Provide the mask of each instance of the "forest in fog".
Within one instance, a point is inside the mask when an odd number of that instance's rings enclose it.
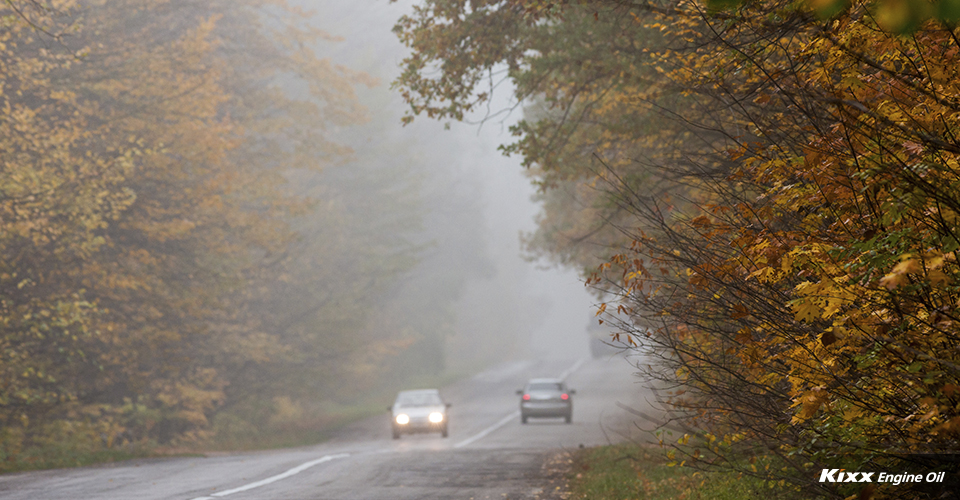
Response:
[[[401,386],[440,386],[498,363],[537,355],[582,356],[588,320],[617,327],[606,340],[641,357],[645,384],[663,389],[657,402],[683,437],[659,435],[672,463],[750,475],[794,498],[808,491],[837,499],[863,494],[857,485],[816,482],[819,469],[901,470],[903,456],[955,453],[960,447],[960,38],[957,0],[656,0],[431,0],[358,4],[320,0],[5,0],[0,9],[0,471],[79,463],[71,457],[100,451],[256,447],[319,441],[333,425],[378,411]],[[582,283],[521,264],[519,253],[536,265],[577,271],[599,303],[592,311]]]
[[[412,50],[397,85],[410,106],[406,121],[459,119],[489,106],[494,93],[508,91],[525,113],[502,150],[520,157],[540,191],[543,207],[536,231],[526,239],[530,251],[581,269],[589,284],[605,294],[600,316],[620,328],[612,339],[657,360],[643,366],[646,378],[668,388],[659,398],[679,436],[659,435],[672,463],[755,477],[786,498],[872,498],[876,485],[834,484],[819,475],[821,470],[921,470],[941,454],[957,453],[960,430],[960,123],[960,6],[953,0],[704,1],[493,1],[425,0],[397,24],[398,35]],[[947,498],[957,489],[918,486],[904,489],[879,488],[876,498]]]
[[[382,406],[402,384],[433,384],[523,351],[528,338],[510,327],[523,303],[506,290],[501,303],[487,304],[472,314],[495,318],[501,328],[463,323],[461,302],[469,281],[494,280],[499,268],[491,261],[482,193],[473,174],[462,170],[463,134],[448,133],[431,142],[416,138],[444,132],[443,126],[401,128],[402,105],[388,91],[402,48],[389,29],[400,14],[379,17],[380,39],[394,40],[392,48],[372,50],[324,31],[352,11],[344,4],[270,1],[21,1],[4,2],[0,38],[0,150],[3,168],[0,185],[0,471],[50,464],[72,465],[73,456],[94,450],[266,446],[319,438],[332,425]],[[362,32],[364,24],[356,20],[339,27]]]

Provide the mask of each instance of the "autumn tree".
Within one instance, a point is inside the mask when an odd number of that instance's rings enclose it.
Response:
[[[853,3],[828,20],[790,2],[751,2],[726,10],[691,2],[426,2],[396,28],[414,51],[399,82],[415,114],[459,118],[488,99],[484,77],[501,73],[515,83],[517,99],[528,104],[525,119],[515,129],[519,140],[505,149],[522,154],[545,191],[546,210],[532,245],[567,262],[600,266],[589,282],[621,297],[613,304],[630,315],[619,340],[644,346],[662,362],[652,372],[678,389],[664,400],[703,440],[684,441],[687,462],[709,463],[817,489],[825,496],[845,496],[861,488],[820,484],[812,471],[825,467],[900,467],[903,454],[955,451],[958,414],[955,314],[956,94],[957,37],[943,4],[937,21],[919,24],[930,12],[901,25],[888,15],[890,4]]]
[[[404,269],[341,261],[345,254],[357,255],[356,248],[322,246],[322,237],[297,246],[298,217],[313,214],[330,222],[328,238],[349,223],[325,212],[306,190],[288,185],[295,176],[352,158],[350,148],[335,141],[330,129],[361,123],[366,117],[354,94],[355,85],[374,84],[370,78],[319,58],[314,49],[332,39],[308,25],[305,13],[275,2],[106,2],[4,3],[0,137],[4,165],[0,185],[0,308],[3,363],[0,367],[0,453],[11,464],[27,449],[57,442],[107,447],[122,441],[179,442],[209,437],[211,417],[247,397],[262,401],[241,416],[258,424],[256,414],[279,411],[276,388],[302,379],[304,373],[270,369],[306,358],[329,374],[347,373],[367,346],[351,339],[358,326],[335,321],[318,296],[296,302],[315,281],[301,270],[305,255],[312,255],[314,270],[339,268],[388,280]],[[359,317],[364,290],[341,287],[337,315]],[[370,261],[409,251],[401,245],[371,249]],[[272,375],[271,384],[247,384],[257,372]]]

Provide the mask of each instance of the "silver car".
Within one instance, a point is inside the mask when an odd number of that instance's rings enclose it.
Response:
[[[444,403],[436,389],[422,389],[403,391],[399,392],[394,404],[388,408],[392,417],[392,431],[393,439],[399,439],[402,433],[440,432],[445,439],[448,435],[448,418],[447,409],[451,407],[449,403]]]
[[[526,424],[529,417],[563,417],[566,423],[572,422],[572,396],[577,391],[567,388],[563,380],[551,378],[530,379],[525,388],[516,392],[521,396],[520,407],[522,423]]]

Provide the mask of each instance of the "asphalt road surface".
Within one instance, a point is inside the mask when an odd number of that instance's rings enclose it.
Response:
[[[651,414],[652,393],[632,375],[635,369],[620,356],[610,358],[589,360],[537,361],[510,363],[441,389],[443,398],[454,405],[449,412],[449,437],[445,439],[438,434],[405,435],[399,440],[392,440],[388,413],[349,425],[330,441],[310,447],[197,458],[180,458],[137,460],[95,467],[22,473],[0,476],[0,499],[19,500],[138,500],[369,499],[553,499],[555,486],[545,478],[548,459],[560,450],[629,440],[649,440],[649,435],[637,428],[650,425],[620,407],[617,403]],[[520,424],[517,391],[529,378],[565,376],[569,387],[575,388],[573,423],[565,424],[562,419],[530,419],[529,424]]]

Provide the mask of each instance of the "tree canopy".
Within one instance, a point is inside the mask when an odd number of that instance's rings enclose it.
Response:
[[[960,418],[957,311],[958,116],[957,58],[960,48],[949,4],[919,4],[884,2],[854,2],[827,6],[777,1],[733,3],[596,1],[568,2],[430,0],[399,21],[395,31],[413,50],[396,85],[410,102],[411,115],[460,119],[486,103],[501,80],[509,81],[524,113],[505,152],[522,156],[545,204],[538,229],[528,240],[529,249],[583,269],[589,284],[617,298],[607,302],[629,317],[617,339],[660,359],[649,373],[673,385],[663,401],[696,438],[682,438],[677,461],[726,467],[841,498],[860,492],[860,486],[818,483],[814,471],[826,468],[890,467],[906,453],[956,452]]]
[[[334,202],[345,183],[316,172],[357,158],[351,148],[336,139],[336,129],[362,124],[368,117],[355,88],[376,84],[373,78],[318,56],[317,48],[336,40],[309,25],[307,14],[280,1],[55,1],[11,1],[0,5],[0,351],[0,470],[15,466],[27,450],[48,445],[110,447],[122,443],[178,444],[207,439],[214,433],[258,429],[337,394],[336,378],[369,376],[371,364],[398,354],[401,335],[381,339],[379,355],[360,336],[363,313],[381,290],[414,264],[417,245],[403,239],[415,226],[418,210],[409,203],[390,209],[395,220],[411,220],[362,241],[344,233],[369,230],[382,218],[359,223]],[[388,187],[364,186],[386,204],[400,198]]]

